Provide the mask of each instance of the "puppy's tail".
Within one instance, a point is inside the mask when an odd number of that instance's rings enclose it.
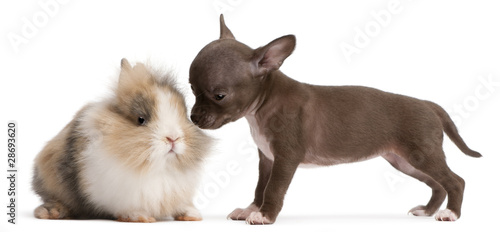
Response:
[[[432,102],[428,101],[426,101],[426,102],[440,118],[442,123],[444,132],[448,135],[448,136],[462,152],[469,156],[478,158],[483,156],[480,153],[473,150],[468,147],[462,138],[459,134],[455,124],[453,122],[448,113],[440,106]]]

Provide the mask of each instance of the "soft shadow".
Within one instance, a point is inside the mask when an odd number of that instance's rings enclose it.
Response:
[[[331,214],[329,215],[319,214],[317,215],[280,215],[278,220],[282,222],[293,223],[302,223],[306,221],[311,222],[326,222],[324,221],[333,222],[347,222],[352,221],[356,222],[369,221],[422,221],[434,221],[433,217],[418,217],[410,215],[400,214]]]

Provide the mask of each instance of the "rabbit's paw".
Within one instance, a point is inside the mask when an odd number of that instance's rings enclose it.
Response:
[[[59,203],[44,203],[35,209],[34,214],[36,218],[43,219],[66,219],[70,218],[68,216],[69,212],[65,206]]]
[[[122,215],[118,216],[117,221],[122,222],[132,222],[149,223],[156,222],[156,219],[153,217],[146,216],[138,214],[134,214],[136,215]]]
[[[189,207],[186,211],[185,213],[175,216],[174,219],[178,221],[200,221],[202,220],[202,216],[201,215],[197,209],[193,207]]]

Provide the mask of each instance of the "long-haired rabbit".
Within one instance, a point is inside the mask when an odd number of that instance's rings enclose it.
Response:
[[[152,222],[170,217],[180,220],[201,220],[201,215],[192,203],[199,178],[199,172],[203,160],[210,148],[212,140],[189,121],[183,95],[177,90],[173,81],[169,75],[154,72],[144,64],[137,63],[133,68],[126,59],[122,59],[119,80],[112,96],[100,102],[92,103],[80,110],[73,119],[56,137],[52,139],[36,157],[34,170],[33,189],[43,199],[43,204],[34,210],[36,218],[49,219],[80,218],[88,219],[93,218],[116,219],[120,221]]]

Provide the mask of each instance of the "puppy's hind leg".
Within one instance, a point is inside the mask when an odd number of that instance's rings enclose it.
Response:
[[[429,150],[433,152],[425,153],[418,151],[413,151],[407,160],[412,166],[429,176],[442,186],[446,191],[448,195],[448,201],[446,210],[439,211],[435,216],[436,220],[443,221],[455,221],[460,217],[465,183],[463,179],[451,171],[446,162],[444,153],[441,147]]]
[[[432,196],[427,205],[423,205],[417,206],[413,208],[408,212],[415,216],[431,216],[437,211],[444,201],[446,197],[446,190],[436,181],[428,175],[419,170],[415,168],[407,161],[403,158],[393,153],[388,153],[381,156],[384,158],[395,168],[400,171],[410,176],[415,178],[420,181],[426,183],[432,190]]]

